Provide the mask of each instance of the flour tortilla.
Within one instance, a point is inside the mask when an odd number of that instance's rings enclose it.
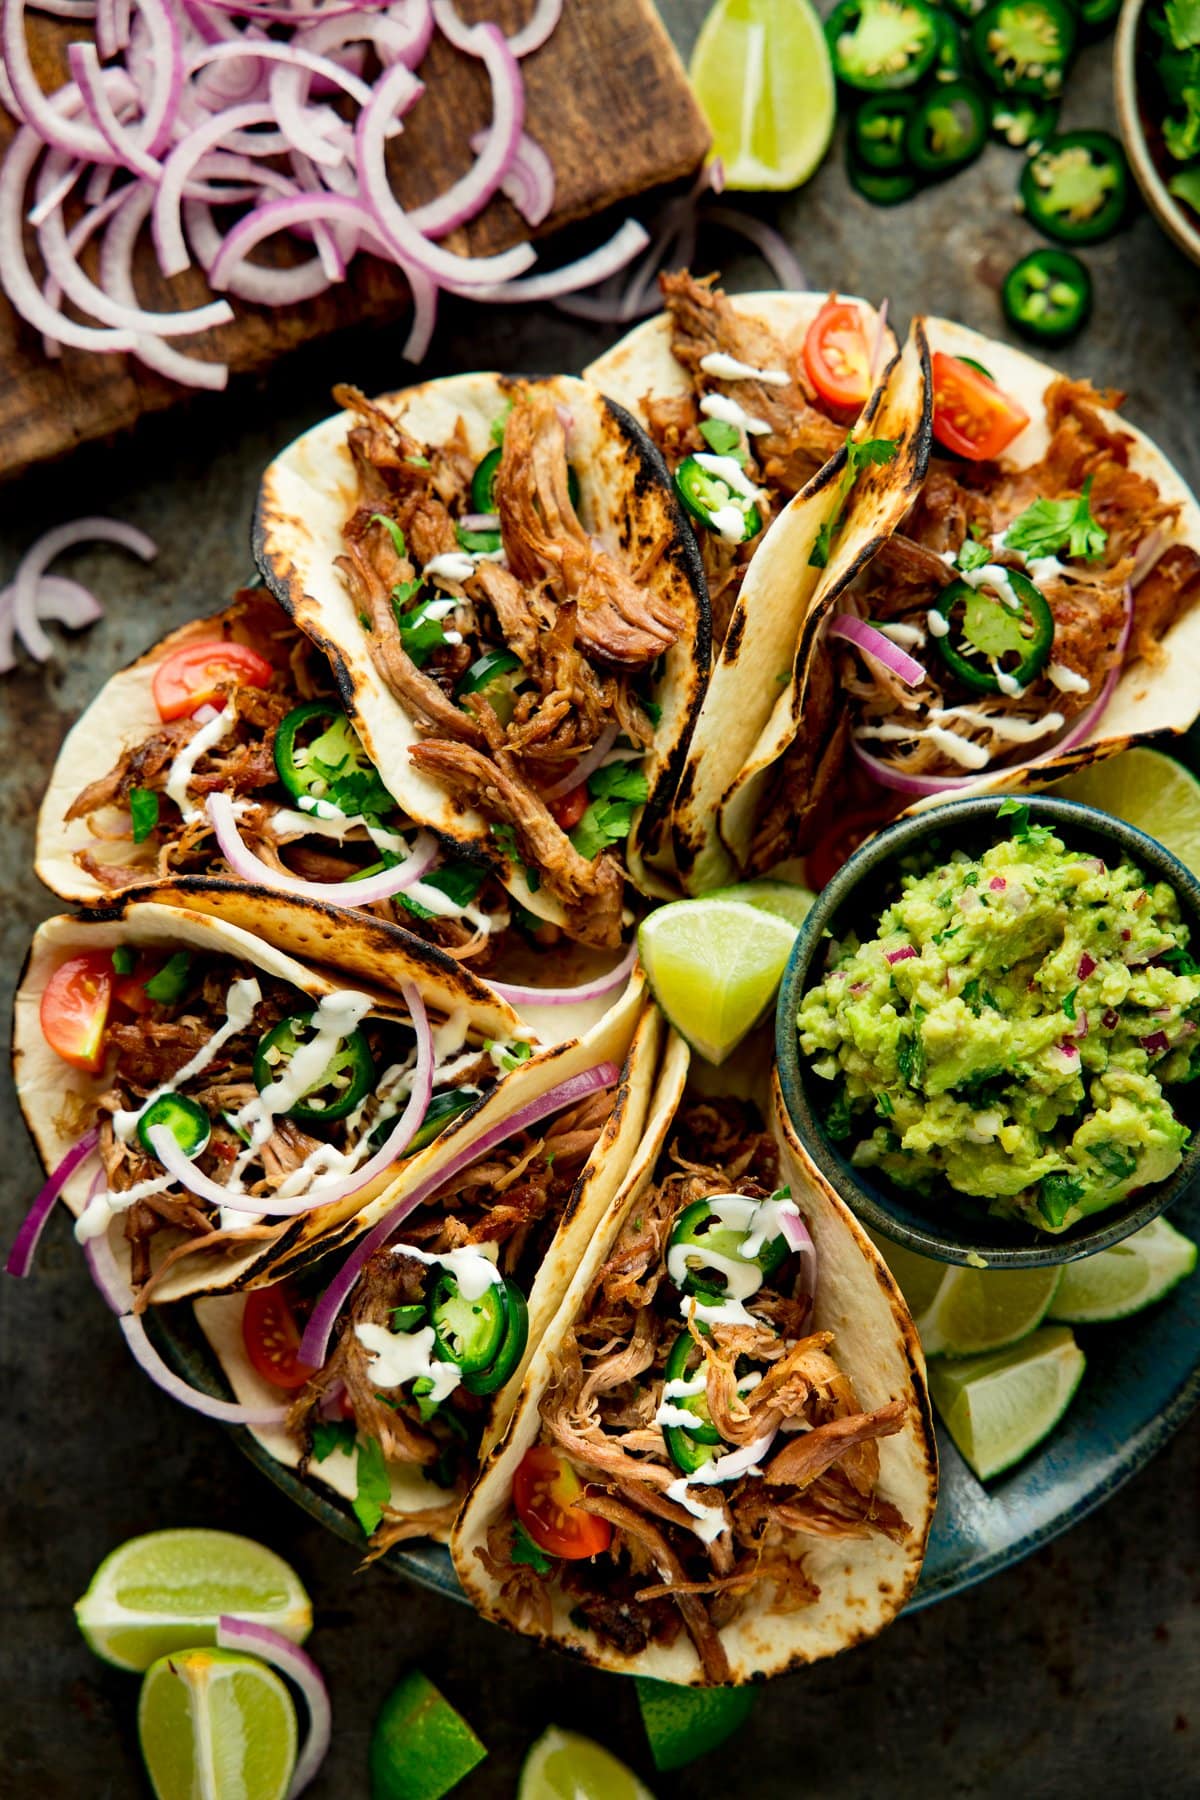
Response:
[[[373,1015],[406,1020],[410,1014],[399,992],[406,947],[428,948],[406,934],[370,921],[348,922],[337,916],[323,924],[341,942],[354,941],[340,968],[321,970],[229,918],[215,918],[182,905],[153,900],[130,902],[118,916],[101,922],[61,917],[46,922],[37,933],[18,988],[14,1009],[13,1060],[18,1099],[46,1171],[54,1169],[84,1128],[92,1099],[104,1089],[104,1078],[73,1069],[51,1050],[40,1029],[39,1003],[52,971],[71,954],[125,945],[170,951],[183,947],[242,960],[317,1000],[350,986],[379,996]],[[156,1304],[204,1292],[264,1283],[305,1266],[333,1246],[350,1242],[389,1209],[391,1191],[398,1179],[418,1179],[440,1165],[466,1140],[556,1083],[601,1061],[622,1059],[644,994],[640,973],[591,1031],[534,1055],[502,1077],[486,1097],[404,1165],[400,1178],[390,1170],[356,1193],[293,1219],[270,1221],[270,1234],[240,1243],[233,1234],[220,1251],[185,1256],[151,1290]],[[481,1046],[489,1038],[510,1038],[519,1028],[515,1016],[497,1000],[481,1006],[470,990],[454,989],[454,1006],[443,1005],[446,990],[428,977],[428,966],[414,957],[402,978],[414,982],[429,1005],[435,1025],[452,1011],[467,1013],[468,1038]],[[72,1176],[62,1196],[76,1218],[83,1211],[95,1166],[90,1162]],[[164,1231],[155,1237],[155,1265],[185,1237]],[[129,1265],[123,1237],[115,1247]]]
[[[782,1156],[784,1177],[801,1205],[817,1249],[820,1270],[813,1327],[835,1332],[834,1354],[853,1382],[865,1410],[903,1396],[909,1404],[909,1422],[899,1434],[879,1440],[881,1494],[897,1506],[911,1529],[901,1545],[881,1536],[846,1542],[804,1538],[806,1568],[821,1591],[817,1602],[793,1612],[769,1612],[767,1591],[752,1592],[746,1612],[721,1633],[735,1684],[771,1676],[850,1647],[878,1633],[900,1610],[918,1577],[937,1496],[936,1454],[921,1347],[904,1301],[878,1253],[851,1214],[806,1160],[787,1120],[777,1082],[773,1077],[769,1110]],[[553,1380],[553,1359],[626,1219],[650,1180],[682,1098],[689,1068],[686,1045],[672,1032],[665,1052],[644,1138],[532,1363],[508,1429],[485,1463],[452,1535],[451,1549],[460,1582],[483,1616],[506,1624],[495,1581],[477,1555],[493,1525],[507,1513],[514,1470],[540,1433],[539,1403]],[[600,1667],[694,1686],[704,1682],[691,1639],[682,1633],[670,1647],[654,1644],[635,1654],[623,1654],[571,1618],[573,1601],[551,1589],[554,1617],[548,1640]]]
[[[616,1049],[616,1035],[610,1033],[609,1049],[625,1061],[610,1118],[578,1180],[572,1198],[529,1293],[529,1339],[520,1367],[490,1403],[484,1430],[483,1454],[502,1436],[542,1337],[555,1315],[599,1220],[608,1209],[645,1130],[663,1024],[657,1008],[644,1003],[644,990],[639,990],[636,1011],[629,1007],[624,1025],[634,1024],[632,1039],[623,1026],[627,1053]],[[246,1354],[241,1326],[244,1296],[234,1295],[197,1300],[194,1312],[237,1399],[245,1404],[271,1404],[279,1394],[255,1372]],[[428,1479],[417,1466],[389,1462],[392,1512],[414,1520],[414,1535],[448,1539],[449,1529],[440,1523],[426,1533],[415,1516],[444,1507],[455,1496]],[[307,1477],[349,1501],[357,1488],[356,1457],[340,1450],[308,1468]],[[276,1463],[295,1470],[303,1459],[299,1441],[282,1427],[251,1427],[254,1437]],[[388,1196],[389,1207],[402,1197],[410,1185],[402,1180]],[[331,1278],[336,1264],[329,1258]]]
[[[423,735],[383,682],[370,657],[368,642],[335,561],[342,551],[342,526],[357,502],[357,481],[345,440],[354,418],[344,411],[310,429],[280,454],[265,472],[256,507],[252,538],[256,561],[269,588],[306,633],[326,652],[362,742],[396,800],[414,819],[462,846],[497,848],[482,815],[465,807],[411,762],[408,751]],[[631,868],[639,866],[636,850],[643,833],[655,834],[669,806],[709,669],[710,631],[707,598],[699,557],[661,457],[628,412],[577,379],[557,375],[546,381],[572,418],[571,454],[580,489],[580,515],[585,528],[634,568],[665,540],[667,547],[646,579],[686,623],[680,638],[661,660],[651,698],[662,709],[653,745],[643,763],[650,797],[633,823]],[[508,404],[512,383],[492,373],[450,377],[384,396],[375,402],[425,444],[445,443],[461,421],[471,453],[480,459],[495,447],[490,428]],[[501,873],[510,892],[534,915],[562,926],[565,915],[544,884],[532,891],[519,863],[504,861]]]
[[[789,676],[802,623],[823,572],[808,567],[808,555],[820,529],[834,508],[844,456],[827,463],[775,518],[753,556],[741,586],[724,643],[716,656],[672,807],[670,840],[652,849],[653,860],[671,869],[686,893],[703,893],[735,878],[735,864],[716,831],[717,805],[750,757],[780,695],[779,675]],[[645,422],[648,401],[690,397],[693,381],[671,352],[671,319],[665,313],[642,323],[585,370],[585,377]],[[786,345],[798,349],[808,328],[830,296],[824,292],[765,292],[729,296],[732,309],[767,326]],[[869,341],[883,323],[870,303],[847,295],[863,312]],[[885,353],[895,354],[895,340],[885,327]]]

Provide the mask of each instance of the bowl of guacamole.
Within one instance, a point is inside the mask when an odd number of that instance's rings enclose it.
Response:
[[[1037,796],[970,798],[900,821],[866,844],[824,890],[800,934],[780,991],[776,1047],[784,1096],[796,1133],[816,1166],[865,1222],[908,1247],[952,1262],[1037,1265],[1067,1261],[1117,1242],[1164,1210],[1198,1171],[1200,1114],[1200,884],[1165,848],[1119,820],[1079,803]]]

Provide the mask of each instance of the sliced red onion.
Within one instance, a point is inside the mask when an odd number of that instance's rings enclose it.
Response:
[[[289,1410],[286,1405],[244,1404],[219,1399],[199,1391],[176,1375],[161,1358],[149,1340],[143,1320],[130,1312],[120,1317],[118,1322],[134,1358],[153,1383],[172,1398],[209,1418],[223,1423],[249,1426],[285,1424]]]
[[[68,57],[71,71],[78,85],[90,118],[104,138],[114,156],[122,165],[156,183],[160,176],[162,164],[145,149],[141,139],[144,135],[121,123],[109,94],[107,77],[115,71],[102,69],[95,44],[75,42],[68,47]]]
[[[271,306],[284,306],[308,299],[327,290],[331,283],[319,255],[306,262],[287,268],[274,268],[243,261],[226,276],[226,292],[256,304]],[[184,200],[183,213],[189,238],[198,259],[207,272],[215,261],[224,241],[213,220],[212,208],[200,202]]]
[[[990,879],[989,884],[989,890],[996,892],[1002,892],[1006,890],[1007,886],[1007,882],[1004,877],[996,876]]]
[[[155,195],[152,228],[159,267],[165,277],[181,274],[191,263],[180,222],[180,203],[195,166],[205,154],[226,142],[232,132],[270,122],[274,116],[272,109],[259,103],[232,108],[190,130],[172,150],[164,166],[162,178]]]
[[[536,0],[533,13],[525,26],[508,40],[509,50],[519,59],[531,54],[545,43],[556,28],[560,20],[563,8],[563,0]]]
[[[68,1150],[37,1195],[18,1232],[5,1264],[5,1272],[20,1279],[29,1276],[39,1240],[55,1204],[70,1177],[99,1147],[99,1130],[94,1128],[87,1132]]]
[[[13,615],[17,632],[29,653],[38,661],[47,661],[52,651],[52,645],[42,629],[37,617],[37,587],[47,567],[63,551],[81,542],[95,540],[112,542],[130,550],[146,562],[157,554],[157,546],[147,535],[135,527],[102,517],[87,517],[60,526],[44,534],[25,554],[14,576]]]
[[[1135,590],[1154,566],[1167,546],[1170,538],[1162,526],[1156,526],[1143,542],[1136,553],[1130,576],[1130,584]]]
[[[26,0],[0,0],[0,63],[4,68],[21,118],[36,131],[39,148],[47,145],[90,161],[112,161],[112,152],[95,126],[68,114],[62,99],[63,89],[54,97],[44,93],[33,69],[29,54],[25,24]]]
[[[478,214],[499,188],[517,156],[524,124],[524,90],[520,72],[502,33],[495,25],[483,23],[471,29],[472,55],[480,59],[488,73],[492,90],[492,123],[483,137],[483,144],[470,171],[434,200],[406,214],[413,231],[440,237]],[[434,12],[437,17],[439,0],[434,0]],[[525,266],[534,259],[531,252]]]
[[[336,906],[363,907],[382,901],[412,886],[435,865],[438,855],[438,841],[429,833],[419,834],[409,855],[401,864],[360,880],[330,883],[308,881],[272,868],[247,847],[238,829],[233,802],[225,793],[211,793],[207,799],[208,814],[223,856],[240,880]]]
[[[783,289],[795,291],[807,291],[808,283],[804,270],[788,244],[778,232],[753,215],[722,206],[709,205],[700,210],[701,221],[717,226],[745,239],[757,249]]]
[[[785,1208],[780,1215],[781,1231],[791,1250],[801,1257],[801,1265],[793,1291],[806,1295],[811,1301],[816,1297],[818,1277],[818,1253],[806,1223],[802,1216],[788,1212]]]
[[[216,1643],[219,1648],[249,1651],[274,1667],[301,1691],[308,1713],[308,1730],[298,1755],[287,1794],[287,1800],[294,1800],[310,1783],[327,1755],[331,1740],[332,1718],[328,1689],[317,1665],[302,1648],[273,1628],[231,1615],[222,1615],[217,1622]]]
[[[921,663],[912,657],[877,628],[853,614],[844,612],[835,614],[828,628],[828,636],[844,639],[875,659],[900,680],[912,687],[919,687],[927,680],[927,672]]]
[[[563,988],[545,988],[508,983],[485,977],[489,986],[502,999],[514,1006],[533,1005],[559,1006],[593,1000],[606,994],[625,984],[637,961],[637,949],[634,943],[618,964],[604,974],[578,986]]]
[[[134,1298],[128,1281],[119,1269],[107,1231],[85,1241],[83,1246],[84,1256],[95,1285],[112,1312],[120,1319],[133,1310]],[[99,1190],[94,1185],[92,1197]]]
[[[1028,891],[1019,883],[1014,883],[1005,890],[1005,902],[1012,912],[1018,915],[1022,914],[1029,908],[1030,902]]]
[[[1139,1039],[1140,1048],[1152,1054],[1168,1050],[1170,1046],[1167,1034],[1160,1030]]]
[[[1078,1007],[1074,1033],[1075,1039],[1085,1039],[1089,1033],[1089,1019],[1086,1009]]]
[[[556,798],[575,789],[588,779],[602,764],[613,747],[620,732],[619,724],[614,723],[603,732],[592,749],[579,759],[570,771],[551,787],[543,791],[543,799]]]
[[[91,20],[96,18],[96,0],[32,0],[36,10],[42,13],[61,18],[80,20]]]
[[[519,138],[508,169],[499,182],[499,187],[528,224],[535,226],[542,224],[552,211],[556,190],[556,180],[550,159],[540,145],[523,131]],[[470,140],[470,148],[478,156],[487,145],[487,133],[475,133]]]
[[[887,962],[892,965],[917,957],[919,953],[914,947],[910,945],[892,952],[885,953]]]
[[[464,289],[453,282],[443,283],[447,288],[473,299],[490,303],[526,302],[537,300],[555,299],[602,280],[624,268],[649,242],[649,234],[641,224],[632,219],[624,222],[606,244],[573,262],[552,272],[519,280],[510,280],[498,285]]]
[[[482,532],[489,531],[496,531],[500,529],[500,518],[498,513],[471,513],[463,515],[461,522],[465,530]]]
[[[450,1180],[511,1137],[596,1091],[614,1084],[621,1073],[615,1063],[605,1061],[553,1087],[460,1148],[441,1168],[416,1184],[357,1244],[337,1275],[317,1301],[303,1335],[299,1355],[310,1367],[319,1368],[324,1364],[334,1324],[365,1262],[390,1239],[409,1215]]]
[[[1115,1030],[1120,1021],[1119,1014],[1115,1009],[1109,1008],[1102,1015],[1102,1024],[1105,1029],[1110,1031]]]
[[[1077,980],[1081,982],[1087,980],[1098,966],[1096,961],[1090,954],[1085,951],[1081,955],[1077,968]]]
[[[122,202],[107,229],[101,246],[99,272],[102,283],[115,298],[133,304],[136,298],[133,282],[132,263],[135,243],[153,204],[154,190],[138,185],[118,191],[112,198]],[[229,366],[219,361],[210,362],[181,352],[157,338],[138,338],[134,353],[143,364],[186,386],[220,391],[228,384]]]

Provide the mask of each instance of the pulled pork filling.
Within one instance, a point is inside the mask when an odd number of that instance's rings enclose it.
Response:
[[[272,1196],[288,1183],[288,1193],[302,1194],[320,1174],[326,1146],[362,1162],[374,1150],[407,1097],[406,1073],[415,1061],[415,1036],[405,1023],[365,1016],[350,1037],[339,1040],[322,1083],[269,1120],[269,1134],[251,1148],[263,1088],[285,1070],[288,1053],[277,1047],[286,1022],[313,1014],[314,1002],[295,988],[234,959],[178,953],[167,959],[142,957],[114,989],[114,1008],[105,1028],[105,1048],[116,1054],[108,1085],[92,1104],[100,1132],[100,1151],[107,1191],[99,1201],[98,1228],[119,1216],[131,1250],[131,1279],[140,1299],[184,1256],[281,1234],[292,1221],[235,1209],[218,1210],[173,1181],[138,1129],[147,1102],[160,1095],[184,1132],[195,1126],[206,1141],[192,1159],[197,1170],[239,1197]],[[445,1068],[472,1101],[496,1076],[490,1058],[468,1056]],[[151,1242],[164,1229],[188,1234],[151,1269]],[[169,1000],[154,998],[155,985],[168,979],[179,989]],[[348,1113],[341,1103],[348,1094],[355,1102]],[[336,1115],[323,1122],[322,1108]]]
[[[1200,598],[1200,554],[1182,543],[1165,547],[1144,572],[1139,566],[1177,519],[1178,507],[1163,500],[1154,481],[1129,468],[1130,437],[1110,427],[1097,408],[1119,404],[1121,395],[1097,393],[1087,382],[1058,379],[1047,388],[1044,401],[1049,439],[1043,458],[1026,469],[937,458],[903,527],[886,542],[850,591],[849,606],[924,665],[927,679],[912,688],[870,656],[842,643],[822,646],[810,662],[802,704],[804,729],[775,766],[757,824],[749,866],[755,873],[811,848],[820,806],[853,734],[864,750],[904,775],[951,778],[1018,764],[1051,749],[1064,730],[1097,701],[1120,658],[1132,577],[1132,625],[1124,662],[1156,661],[1169,628]],[[986,584],[987,567],[969,568],[972,560],[1032,579],[1049,610],[1054,631],[1045,665],[1028,683],[1002,682],[1002,691],[984,692],[959,677],[939,649],[956,631],[938,612],[939,599],[965,573]],[[1089,530],[1076,555],[1065,527],[1059,539],[1037,528],[1048,503],[1077,501]],[[1009,535],[1031,547],[1023,552],[1006,544]]]
[[[505,1609],[515,1624],[549,1631],[553,1590],[568,1596],[576,1619],[625,1654],[689,1633],[709,1683],[730,1679],[720,1631],[737,1618],[753,1589],[767,1587],[775,1611],[811,1605],[820,1592],[804,1568],[806,1539],[906,1535],[906,1521],[880,1493],[878,1439],[904,1428],[907,1407],[901,1399],[865,1413],[835,1357],[833,1333],[811,1327],[812,1296],[796,1292],[797,1259],[781,1241],[756,1252],[766,1270],[742,1306],[711,1303],[721,1289],[705,1286],[703,1243],[680,1217],[698,1202],[779,1202],[777,1147],[753,1108],[731,1101],[688,1106],[651,1185],[639,1199],[555,1358],[554,1382],[541,1401],[541,1439],[526,1459],[555,1452],[574,1474],[578,1512],[608,1524],[592,1554],[529,1556],[529,1536],[540,1546],[537,1521],[522,1510],[519,1469],[514,1510],[498,1521],[478,1554],[497,1581]],[[758,1451],[749,1468],[712,1481],[711,1458],[734,1457],[749,1446]],[[696,1250],[697,1283],[677,1284],[680,1233]],[[676,1432],[681,1424],[708,1427],[708,1448]],[[677,1413],[678,1397],[685,1392],[702,1411]]]
[[[428,1326],[430,1296],[439,1270],[405,1251],[436,1257],[474,1250],[493,1260],[504,1281],[527,1296],[560,1224],[582,1170],[612,1110],[612,1093],[602,1090],[552,1119],[543,1130],[521,1132],[458,1176],[403,1225],[401,1238],[368,1260],[346,1307],[334,1352],[296,1398],[288,1423],[309,1457],[320,1453],[318,1426],[332,1416],[346,1418],[346,1437],[378,1444],[387,1462],[420,1466],[437,1485],[461,1491],[476,1471],[479,1438],[487,1412],[487,1399],[460,1382],[441,1400],[430,1394],[430,1378],[413,1373],[397,1384],[387,1379],[386,1357]],[[372,1557],[403,1540],[452,1522],[460,1502],[452,1501],[443,1520],[384,1508],[384,1519],[370,1537]],[[396,1345],[380,1340],[372,1327],[385,1329]],[[494,1392],[511,1370],[501,1370],[488,1392]]]
[[[417,827],[398,807],[368,762],[342,704],[324,657],[263,590],[246,588],[211,622],[213,639],[250,647],[271,666],[270,686],[260,687],[228,679],[218,683],[211,706],[234,711],[228,729],[192,761],[187,749],[204,725],[196,716],[169,720],[125,748],[111,770],[88,785],[74,800],[64,817],[86,820],[97,847],[75,851],[76,864],[112,893],[136,884],[181,876],[230,874],[204,807],[208,794],[223,793],[238,803],[237,827],[248,849],[272,870],[316,884],[342,883],[385,866],[400,833],[409,843]],[[441,863],[424,881],[456,904],[448,914],[436,913],[404,894],[362,909],[397,924],[482,971],[504,954],[511,916],[502,884],[485,865],[457,861]],[[328,702],[345,771],[308,815],[281,780],[275,742],[295,710],[313,702]],[[150,804],[154,824],[139,826],[130,808]],[[182,757],[187,770],[180,803],[177,771]],[[553,940],[553,926],[535,932],[541,942]]]
[[[649,432],[673,473],[685,458],[712,451],[713,445],[702,433],[704,399],[714,395],[727,404],[710,415],[722,420],[730,406],[753,422],[754,431],[741,430],[745,475],[759,489],[762,530],[742,543],[732,545],[714,530],[697,531],[710,598],[714,651],[722,645],[747,566],[772,518],[843,445],[847,428],[826,412],[804,374],[800,343],[783,342],[766,325],[736,311],[713,277],[701,280],[684,271],[658,277],[671,329],[671,353],[693,382],[690,396],[645,396],[641,403]],[[786,376],[786,382],[759,380],[750,375],[728,380],[703,369],[703,359],[722,354],[752,370]]]
[[[640,764],[654,737],[653,709],[644,692],[653,665],[679,639],[684,623],[646,582],[666,542],[634,570],[584,528],[573,500],[567,422],[551,391],[533,384],[513,386],[511,411],[494,425],[503,442],[487,487],[493,510],[481,516],[471,501],[484,465],[474,468],[461,420],[447,444],[426,447],[354,389],[338,389],[335,397],[358,418],[347,440],[359,482],[358,503],[345,525],[341,569],[362,620],[379,675],[425,736],[409,753],[416,766],[489,821],[497,851],[524,864],[531,886],[543,884],[564,909],[571,937],[603,949],[620,944],[624,874],[610,846],[623,846],[634,806],[649,796]],[[572,771],[590,755],[594,771],[574,787]]]

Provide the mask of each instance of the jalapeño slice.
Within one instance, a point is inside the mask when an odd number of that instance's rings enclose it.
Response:
[[[939,39],[936,11],[923,0],[840,0],[824,25],[835,74],[844,85],[867,93],[915,87],[929,71],[938,53]]]
[[[153,1128],[165,1125],[169,1128],[176,1142],[185,1155],[193,1159],[202,1153],[209,1141],[211,1130],[209,1115],[199,1104],[186,1096],[168,1093],[158,1097],[140,1114],[137,1127],[138,1137],[144,1148],[152,1155],[156,1153],[148,1135]]]
[[[1113,24],[1121,9],[1122,0],[1079,0],[1078,7],[1080,21],[1085,35],[1090,38],[1097,38],[1106,34]]]
[[[1059,95],[1075,44],[1076,26],[1074,14],[1064,0],[995,0],[975,20],[971,33],[972,47],[982,75],[997,91],[1045,97]]]
[[[377,786],[378,776],[345,712],[323,700],[304,703],[285,716],[275,733],[274,762],[281,782],[293,799],[323,798],[331,784],[352,775],[367,774]]]
[[[1017,262],[1005,277],[1002,288],[1002,303],[1006,318],[1014,328],[1035,341],[1058,343],[1075,335],[1086,321],[1092,305],[1092,280],[1084,264],[1068,250],[1045,247],[1031,253]]]
[[[921,173],[932,176],[948,175],[967,165],[980,154],[987,140],[989,121],[988,109],[980,91],[970,82],[958,81],[937,86],[919,100],[908,123],[905,144],[909,161]]]
[[[734,511],[741,516],[741,536],[728,541],[747,542],[762,530],[761,515],[757,505],[734,493],[730,486],[717,475],[704,468],[694,456],[688,456],[677,468],[674,479],[679,496],[691,516],[707,529],[726,537],[722,522],[731,522]]]
[[[1049,659],[1054,637],[1054,620],[1047,601],[1033,582],[1019,570],[1007,569],[1002,593],[991,591],[991,583],[974,586],[962,579],[943,590],[936,607],[951,626],[946,635],[935,640],[942,658],[953,674],[974,691],[993,694],[1026,687],[1042,670]],[[1016,608],[1010,603],[1009,593],[1019,603]]]
[[[1040,147],[1055,130],[1059,113],[1059,102],[1029,96],[994,94],[991,100],[991,127],[993,135],[1012,148],[1030,151]]]
[[[488,1395],[502,1387],[519,1365],[528,1340],[528,1316],[526,1300],[520,1289],[507,1280],[489,1286],[478,1299],[465,1299],[452,1272],[443,1271],[434,1289],[429,1314],[435,1337],[434,1350],[440,1360],[454,1362],[461,1369],[463,1386],[474,1395]]]
[[[409,1144],[406,1155],[412,1155],[432,1142],[445,1130],[451,1121],[476,1103],[483,1091],[477,1087],[468,1086],[436,1093],[432,1098],[417,1130]],[[391,1129],[392,1122],[388,1121],[384,1129]]]
[[[939,82],[955,81],[968,72],[967,49],[963,34],[953,17],[948,12],[938,11],[936,15],[937,47],[933,68],[935,77]]]
[[[1067,244],[1097,243],[1117,229],[1125,216],[1129,191],[1128,168],[1122,147],[1110,133],[1098,131],[1074,131],[1049,138],[1022,169],[1019,191],[1027,216],[1044,234]]]
[[[750,1215],[757,1202],[745,1200],[746,1220],[740,1224],[726,1224],[708,1199],[699,1199],[686,1207],[676,1220],[670,1235],[668,1255],[677,1249],[685,1252],[681,1259],[687,1272],[682,1284],[683,1292],[711,1299],[723,1297],[727,1286],[726,1274],[705,1259],[713,1257],[758,1268],[761,1280],[775,1273],[788,1256],[788,1245],[782,1234],[764,1243],[755,1257],[747,1258],[741,1247],[751,1229]]]
[[[341,1039],[320,1077],[284,1115],[298,1122],[320,1123],[339,1120],[350,1114],[372,1089],[375,1073],[374,1062],[365,1032],[358,1026]],[[313,1011],[284,1018],[260,1039],[255,1052],[253,1071],[255,1083],[260,1093],[278,1079],[311,1032]]]
[[[488,453],[479,463],[473,473],[470,492],[472,511],[477,514],[494,514],[498,511],[495,496],[495,480],[502,456],[502,447],[498,446]],[[567,480],[568,494],[573,508],[578,506],[580,489],[574,468],[568,465]]]
[[[865,199],[875,205],[889,207],[906,201],[916,193],[919,184],[917,175],[906,166],[890,170],[884,170],[867,165],[855,153],[852,139],[848,139],[847,170],[851,184]]]
[[[906,164],[905,133],[915,105],[913,98],[906,94],[877,94],[864,101],[854,114],[850,129],[850,137],[853,153],[863,165],[873,170],[890,171],[904,168]]]
[[[696,1426],[665,1425],[663,1429],[667,1449],[675,1465],[686,1474],[691,1474],[712,1458],[723,1440],[711,1420],[705,1395],[701,1393],[670,1399],[668,1403],[695,1416]],[[664,1368],[664,1390],[668,1383],[687,1379],[695,1373],[694,1363],[699,1366],[700,1353],[690,1333],[685,1330],[675,1339]]]

